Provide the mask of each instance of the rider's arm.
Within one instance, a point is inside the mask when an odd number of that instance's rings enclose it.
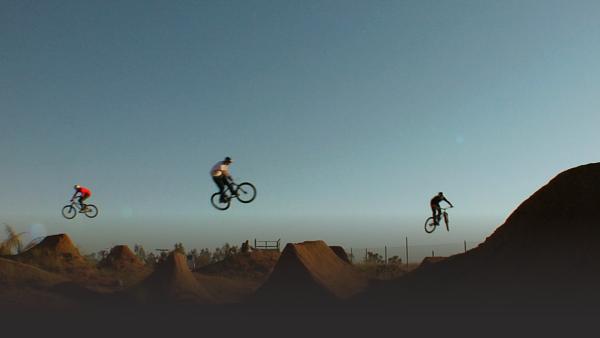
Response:
[[[77,190],[73,195],[71,199],[72,200],[74,200],[78,193],[79,193]]]
[[[222,166],[221,171],[224,176],[228,178],[232,178],[231,177],[228,166]]]
[[[451,207],[453,207],[453,204],[445,198],[444,197],[444,201],[448,203],[450,206]]]

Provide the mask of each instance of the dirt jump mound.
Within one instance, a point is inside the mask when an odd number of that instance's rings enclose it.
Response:
[[[67,234],[59,234],[46,237],[38,244],[26,251],[15,256],[10,256],[10,258],[26,264],[33,265],[45,270],[54,272],[81,273],[85,271],[93,270],[93,267],[87,263],[73,243]]]
[[[130,250],[128,246],[124,245],[117,245],[110,250],[110,253],[97,265],[101,268],[105,268],[112,269],[118,271],[137,271],[145,269],[145,264]]]
[[[155,268],[154,272],[139,284],[128,290],[128,294],[138,302],[145,303],[161,304],[176,303],[186,303],[201,304],[214,303],[213,299],[206,289],[200,284],[189,269],[184,255],[176,252],[171,252],[165,261],[161,263]]]
[[[303,243],[293,244],[287,244],[280,258],[268,280],[257,292],[255,299],[259,302],[294,303],[303,303],[328,302],[348,299],[362,290],[367,286],[367,278],[351,265],[339,258],[333,250],[323,241],[308,241]]]
[[[416,295],[426,293],[438,297],[442,294],[463,297],[468,294],[471,299],[475,298],[499,301],[510,301],[527,299],[533,302],[553,302],[600,301],[600,293],[596,291],[600,276],[600,222],[594,212],[600,204],[600,162],[573,168],[559,174],[520,205],[493,234],[477,247],[463,254],[452,256],[443,261],[420,268],[406,278],[385,289],[378,290],[380,300],[404,298],[409,293]],[[424,293],[416,292],[419,287]],[[402,292],[395,293],[392,288]],[[397,297],[388,297],[394,293]],[[375,298],[376,294],[369,294]]]

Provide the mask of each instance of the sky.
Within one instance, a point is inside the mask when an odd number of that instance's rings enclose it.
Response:
[[[400,246],[408,236],[413,244],[425,245],[484,241],[521,202],[563,170],[598,160],[600,109],[600,2],[594,1],[129,1],[0,1],[0,220],[34,236],[67,232],[85,253],[119,244],[143,244],[147,249],[171,247],[177,241],[188,247],[216,247],[225,242],[237,244],[247,239],[279,239],[287,243],[315,239],[346,246]],[[226,212],[215,210],[208,200],[216,188],[209,175],[210,166],[229,155],[235,160],[230,170],[237,181],[252,181],[258,189],[257,199],[249,205],[234,202]],[[64,220],[59,212],[72,195],[74,183],[90,187],[101,214],[95,219]],[[429,199],[441,190],[456,207],[450,210],[451,231],[423,232],[423,222],[429,214]]]

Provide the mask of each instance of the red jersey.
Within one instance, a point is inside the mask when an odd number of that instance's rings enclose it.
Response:
[[[79,187],[81,188],[77,189],[77,192],[81,193],[82,196],[89,196],[87,197],[91,196],[91,191],[87,188],[83,187]]]

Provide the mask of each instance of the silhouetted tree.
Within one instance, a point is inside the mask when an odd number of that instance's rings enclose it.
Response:
[[[161,263],[165,261],[166,261],[167,257],[168,257],[168,253],[166,251],[162,251],[161,250],[160,255],[158,259],[158,262],[156,263]]]
[[[97,259],[99,260],[103,260],[107,255],[108,257],[109,251],[105,249],[98,251],[97,255]]]
[[[196,268],[199,268],[207,265],[211,263],[211,257],[212,257],[211,253],[209,249],[203,248],[198,252],[194,259],[196,259],[195,260],[194,264]]]
[[[232,256],[239,252],[239,248],[236,246],[232,246],[228,243],[226,243],[220,248],[216,248],[214,252],[213,253],[211,262],[218,262],[223,260],[228,257]]]
[[[241,247],[241,251],[242,253],[246,253],[250,251],[250,249],[249,240],[246,240],[246,241],[242,243]]]
[[[136,255],[141,261],[145,262],[146,260],[146,254],[144,249],[142,245],[135,244],[134,247],[134,251]]]
[[[381,255],[377,253],[374,253],[369,251],[367,252],[366,263],[369,263],[380,264],[384,263],[383,259]]]
[[[184,247],[182,243],[180,242],[181,243],[176,243],[174,246],[174,251],[175,251],[184,255],[186,255],[186,252]]]
[[[388,264],[399,265],[403,264],[402,263],[402,259],[398,256],[393,256],[389,258],[388,259]]]
[[[9,224],[5,224],[5,228],[7,239],[1,242],[0,243],[0,255],[9,255],[21,253],[23,248],[23,244],[21,238],[26,232],[17,233]]]
[[[151,252],[150,254],[146,255],[146,257],[144,261],[146,265],[150,267],[154,267],[154,266],[157,262],[157,258],[155,254]]]

